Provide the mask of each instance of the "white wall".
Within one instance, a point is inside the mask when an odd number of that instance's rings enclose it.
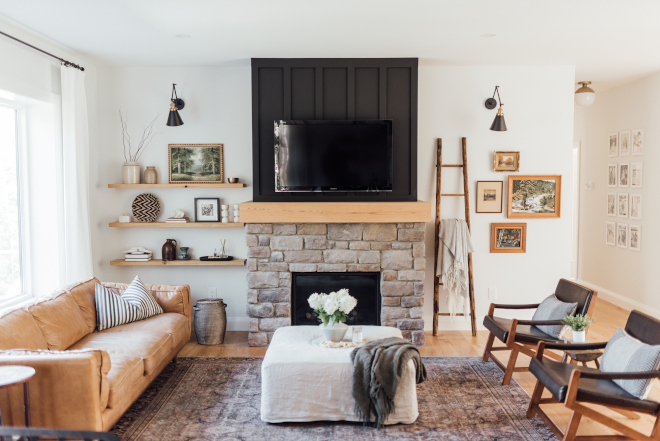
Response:
[[[595,104],[588,108],[579,110],[575,134],[576,140],[582,141],[582,154],[581,181],[594,183],[591,191],[581,184],[580,238],[579,279],[596,286],[602,297],[625,308],[636,308],[660,317],[660,299],[657,286],[657,267],[660,260],[660,234],[655,226],[660,215],[660,195],[656,190],[660,184],[660,175],[657,169],[660,159],[659,143],[660,129],[657,122],[660,117],[660,73],[629,84],[605,91],[597,91]],[[630,162],[642,161],[644,165],[643,189],[607,188],[607,165],[611,163]],[[643,195],[643,211],[641,221],[606,216],[607,192],[639,193]],[[607,221],[642,225],[641,252],[605,245],[605,230]],[[639,129],[644,129],[644,152],[643,156],[608,157],[608,133]]]
[[[419,90],[418,199],[435,202],[436,138],[443,138],[443,164],[461,164],[461,137],[467,137],[472,235],[475,252],[473,256],[475,295],[477,323],[479,327],[491,301],[488,297],[488,287],[495,287],[498,291],[497,303],[533,303],[541,300],[553,292],[560,277],[570,277],[571,248],[573,101],[574,67],[443,67],[419,66]],[[561,219],[506,219],[506,206],[501,214],[475,214],[476,180],[503,180],[506,195],[508,173],[493,173],[493,150],[521,151],[520,174],[562,174]],[[528,224],[526,254],[490,254],[490,224],[496,222],[524,222]],[[434,224],[427,224],[427,265],[424,319],[428,330],[432,324]],[[497,110],[486,110],[484,100],[492,95],[495,86],[499,84],[508,132],[494,132],[489,129]],[[442,185],[443,193],[462,193],[461,170],[444,168]],[[464,218],[462,199],[445,197],[442,201],[442,218]],[[440,317],[440,329],[469,329],[469,324],[460,318],[450,323],[448,318]],[[441,293],[441,311],[445,311],[445,294]]]
[[[419,66],[419,198],[428,201],[435,199],[435,138],[443,137],[445,163],[460,163],[460,137],[467,136],[472,198],[475,282],[478,322],[488,309],[487,288],[493,286],[499,289],[499,303],[539,301],[552,292],[559,278],[570,276],[571,228],[571,157],[573,125],[573,67],[443,67]],[[155,165],[159,173],[159,182],[167,182],[167,143],[224,143],[226,175],[239,177],[249,185],[244,189],[153,189],[163,205],[163,219],[172,209],[181,208],[191,215],[194,197],[220,197],[223,203],[238,203],[252,199],[251,116],[250,68],[246,62],[236,66],[209,68],[104,68],[99,71],[99,92],[101,129],[97,163],[92,170],[93,188],[92,207],[95,272],[104,281],[129,281],[138,272],[146,283],[191,284],[194,301],[207,296],[209,287],[218,287],[218,295],[228,303],[229,329],[246,329],[246,269],[241,267],[205,268],[110,267],[108,261],[122,256],[121,251],[131,246],[142,245],[154,250],[158,256],[166,238],[176,238],[180,245],[189,245],[195,257],[211,253],[222,238],[227,238],[230,254],[245,257],[244,231],[240,229],[191,229],[173,230],[151,229],[112,229],[106,225],[120,214],[130,211],[130,204],[139,191],[108,189],[107,184],[121,180],[122,148],[118,111],[120,107],[129,111],[129,126],[133,140],[140,137],[140,128],[159,112],[163,112],[156,126],[160,131],[140,161],[142,166]],[[563,174],[562,219],[529,219],[527,254],[489,254],[490,222],[507,222],[505,214],[474,214],[474,188],[477,180],[505,180],[507,175],[492,172],[493,150],[521,150],[521,174]],[[499,133],[488,131],[495,113],[482,106],[496,84],[501,86],[509,132]],[[427,269],[425,319],[429,329],[432,322],[433,276],[433,225],[427,227]],[[185,124],[180,127],[165,127],[171,85],[174,81],[187,106],[180,113]],[[458,170],[445,169],[443,187],[448,192],[458,191],[462,181]],[[462,203],[444,198],[443,217],[462,217]],[[452,324],[441,318],[441,328],[469,329],[465,322],[457,320]]]

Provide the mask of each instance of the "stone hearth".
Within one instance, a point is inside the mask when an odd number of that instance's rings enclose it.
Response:
[[[422,318],[425,266],[424,223],[400,223],[302,224],[287,223],[283,224],[246,224],[248,253],[247,298],[247,313],[249,317],[249,346],[267,346],[274,331],[280,327],[290,325],[291,272],[381,272],[381,323],[385,326],[398,327],[407,338],[420,347],[424,345],[424,322]]]

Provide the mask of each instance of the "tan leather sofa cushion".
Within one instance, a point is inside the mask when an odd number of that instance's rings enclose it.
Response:
[[[187,342],[190,338],[189,321],[184,315],[175,313],[164,313],[146,319],[115,327],[109,329],[102,332],[131,333],[138,335],[144,333],[149,333],[153,332],[160,333],[166,333],[171,336],[172,348],[176,347],[184,340]]]
[[[95,278],[64,287],[71,295],[80,309],[88,327],[88,332],[93,332],[96,327],[96,315],[95,292],[95,284],[100,282]]]
[[[0,350],[17,349],[26,349],[31,350],[44,349],[48,349],[48,345],[40,329],[32,316],[27,309],[22,308],[10,312],[0,317]]]
[[[89,333],[89,329],[87,324],[80,309],[71,295],[65,292],[56,293],[51,297],[39,300],[38,303],[28,307],[29,312],[31,313],[40,329],[47,343],[50,350],[65,350]]]
[[[108,374],[109,388],[108,408],[113,408],[123,401],[126,395],[130,395],[132,390],[135,386],[144,376],[144,363],[140,356],[132,355],[124,355],[115,353],[111,356],[112,362],[112,368]]]
[[[90,333],[73,346],[69,349],[100,349],[109,353],[111,360],[115,354],[136,356],[142,358],[144,365],[144,375],[149,375],[155,370],[159,363],[167,357],[172,349],[171,337],[168,333],[162,332],[107,332],[125,325],[122,325],[105,331]]]

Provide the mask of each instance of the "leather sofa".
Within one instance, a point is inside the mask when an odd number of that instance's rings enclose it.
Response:
[[[35,367],[36,373],[29,383],[32,426],[78,430],[108,431],[159,374],[189,340],[191,333],[190,286],[158,285],[146,285],[165,313],[139,321],[111,328],[100,332],[96,331],[95,283],[100,283],[96,278],[66,287],[25,306],[9,311],[0,316],[0,365],[25,365]],[[22,387],[0,388],[0,406],[5,425],[24,426]],[[128,285],[116,283],[102,283],[120,295]]]

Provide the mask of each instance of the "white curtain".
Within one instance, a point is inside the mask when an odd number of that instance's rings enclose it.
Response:
[[[63,203],[62,215],[60,220],[63,224],[64,238],[63,251],[64,283],[68,284],[81,280],[91,278],[93,275],[89,204],[89,146],[87,108],[84,84],[84,72],[72,67],[61,65],[62,104],[62,153],[63,171],[62,175]]]

